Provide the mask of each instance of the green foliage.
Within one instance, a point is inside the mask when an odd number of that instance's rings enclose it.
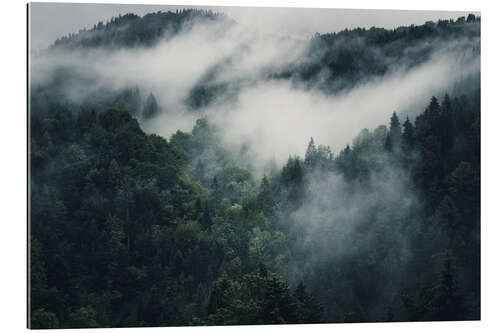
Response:
[[[90,306],[85,307],[81,307],[69,313],[69,327],[76,328],[93,328],[100,327],[96,320],[96,311]]]
[[[55,329],[59,328],[59,322],[56,315],[54,313],[45,311],[45,309],[41,308],[34,311],[31,315],[31,328],[36,329]]]
[[[31,194],[31,306],[33,327],[91,327],[147,325],[293,323],[330,321],[413,320],[443,320],[477,318],[479,311],[479,165],[477,160],[479,108],[466,99],[446,97],[441,104],[435,97],[413,124],[407,117],[402,129],[396,114],[392,116],[389,130],[383,125],[373,131],[363,130],[355,140],[334,158],[329,149],[310,140],[305,158],[291,157],[280,172],[264,177],[257,188],[250,171],[239,166],[232,156],[221,148],[216,131],[205,118],[198,120],[191,134],[178,132],[168,141],[156,135],[145,135],[129,112],[113,109],[98,112],[82,110],[68,118],[58,108],[33,114]],[[405,197],[371,199],[365,202],[359,219],[351,220],[360,229],[347,238],[352,255],[339,258],[326,254],[340,249],[335,247],[326,252],[320,243],[297,247],[308,231],[295,224],[301,207],[310,205],[311,186],[317,177],[343,176],[346,205],[362,189],[369,192],[375,177],[391,181],[386,171],[402,169],[411,175],[405,186],[410,186],[419,200],[407,203]],[[204,163],[217,151],[222,157],[215,170],[205,171],[193,165],[193,160]],[[279,275],[267,273],[266,266],[299,285],[293,293]],[[328,227],[321,232],[324,237],[336,238],[341,229]],[[307,279],[314,297],[306,291],[301,279]],[[432,258],[443,257],[443,244],[449,249],[443,262]],[[323,206],[328,197],[315,199],[314,205]],[[377,245],[368,256],[365,251],[374,241]],[[452,125],[452,135],[442,131]],[[206,160],[198,158],[207,152]]]
[[[315,322],[320,318],[322,310],[311,295],[306,292],[303,284],[299,285],[295,293],[290,290],[286,282],[282,281],[276,274],[249,273],[245,275],[238,281],[231,280],[224,274],[214,282],[207,304],[207,316],[203,318],[193,318],[193,324],[212,325],[242,325],[265,324],[308,323]]]

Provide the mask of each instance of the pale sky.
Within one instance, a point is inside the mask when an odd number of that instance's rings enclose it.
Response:
[[[311,35],[317,32],[323,33],[339,31],[348,28],[362,27],[369,28],[373,26],[387,28],[392,28],[403,25],[422,24],[430,20],[456,18],[460,16],[466,16],[470,12],[448,11],[369,10],[351,9],[320,9],[286,8],[238,7],[204,7],[198,6],[197,8],[211,9],[215,11],[224,12],[241,24],[247,24],[260,27],[269,31],[293,33]],[[110,18],[120,14],[133,13],[142,16],[150,12],[174,10],[181,8],[193,8],[189,6],[155,5],[105,4],[61,3],[30,3],[30,41],[32,50],[45,48],[54,42],[56,38],[75,32],[85,27],[90,28],[99,21],[107,22]]]

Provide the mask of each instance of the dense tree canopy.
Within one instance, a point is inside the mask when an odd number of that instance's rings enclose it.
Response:
[[[221,19],[227,19],[225,15],[221,13],[215,13],[210,10],[188,9],[184,9],[176,12],[161,12],[151,13],[141,17],[135,14],[130,13],[116,17],[105,23],[99,22],[90,29],[83,29],[76,33],[67,35],[57,39],[52,47],[57,48],[71,49],[97,47],[111,48],[134,47],[149,47],[153,45],[163,38],[171,37],[178,33],[181,29],[193,25],[195,21],[211,21]]]
[[[330,150],[310,140],[304,161],[299,157],[290,158],[279,173],[265,176],[259,184],[254,183],[250,172],[231,161],[231,155],[219,147],[207,119],[200,119],[191,133],[178,132],[168,141],[156,135],[146,135],[127,111],[113,110],[73,112],[61,106],[48,112],[32,112],[31,164],[31,261],[32,323],[34,327],[80,327],[149,325],[277,323],[386,320],[389,312],[392,320],[473,319],[479,316],[479,135],[479,105],[474,103],[475,97],[450,98],[447,94],[441,104],[435,97],[413,124],[408,118],[402,127],[395,112],[392,116],[389,130],[381,127],[372,132],[366,130],[334,158]],[[298,247],[301,237],[310,233],[308,224],[299,223],[301,207],[310,206],[311,188],[319,180],[337,175],[344,176],[345,205],[350,205],[362,186],[380,187],[371,180],[371,176],[387,172],[408,172],[411,176],[405,184],[411,191],[414,200],[408,208],[404,197],[386,198],[370,203],[367,212],[346,221],[370,234],[354,232],[345,236],[353,248],[340,260],[335,256],[326,255],[320,242]],[[189,161],[200,157],[206,149],[219,151],[228,161],[209,170],[199,166],[188,168]],[[324,229],[323,235],[337,238],[335,229]],[[283,274],[288,283],[274,273],[262,273],[262,268]],[[303,272],[294,272],[293,265],[303,265]],[[451,133],[441,130],[443,125],[454,129]],[[405,240],[396,241],[404,233]],[[372,238],[377,237],[376,248]]]
[[[208,116],[197,119],[191,131],[178,131],[169,138],[144,133],[139,122],[163,112],[152,92],[144,97],[138,87],[102,90],[77,102],[64,98],[62,90],[72,70],[64,69],[44,86],[31,86],[30,105],[30,305],[32,328],[54,328],[348,322],[480,319],[480,91],[473,81],[466,93],[431,97],[426,108],[404,117],[396,110],[387,110],[388,121],[372,130],[363,129],[346,148],[334,153],[329,146],[313,141],[304,142],[305,156],[292,156],[282,165],[262,177],[222,143],[219,129]],[[457,35],[478,36],[480,19],[473,17],[394,29],[356,29],[313,37],[308,59],[274,78],[292,77],[306,85],[326,67],[332,74],[325,82],[334,90],[337,74],[354,84],[359,79],[386,73],[390,61],[398,61],[404,52],[413,62],[427,55],[430,50],[415,50],[413,41],[428,38],[446,39]],[[220,15],[209,12],[185,10],[175,13],[155,13],[140,17],[128,14],[57,41],[54,48],[150,46],[169,29],[175,30],[188,18],[216,19]],[[190,106],[209,104],[209,91],[195,86]],[[363,44],[377,49],[378,54],[364,53]]]

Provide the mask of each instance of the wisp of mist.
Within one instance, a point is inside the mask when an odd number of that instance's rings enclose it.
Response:
[[[237,151],[244,145],[252,152],[254,170],[261,170],[272,160],[281,165],[290,156],[304,154],[309,138],[313,136],[316,142],[330,146],[335,153],[349,143],[360,130],[386,123],[393,111],[401,115],[411,115],[421,112],[433,94],[449,89],[458,80],[479,70],[479,59],[462,51],[467,42],[443,43],[426,62],[411,68],[406,63],[393,63],[386,75],[367,80],[346,91],[335,94],[328,94],[316,89],[300,87],[286,79],[270,80],[268,74],[300,61],[304,57],[311,36],[266,32],[265,26],[252,28],[252,24],[228,24],[224,22],[198,23],[151,48],[108,50],[47,52],[33,59],[33,83],[46,81],[59,66],[70,67],[93,78],[92,85],[67,87],[67,96],[76,100],[101,87],[116,89],[137,85],[143,93],[151,91],[155,94],[163,112],[155,118],[141,123],[146,132],[159,134],[167,138],[178,130],[190,131],[197,118],[206,115],[223,133],[223,141],[228,147]],[[218,97],[215,102],[195,112],[189,110],[185,102],[191,89],[211,71],[211,83],[228,83],[233,98]]]

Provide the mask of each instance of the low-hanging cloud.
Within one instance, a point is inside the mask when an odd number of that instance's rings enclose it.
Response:
[[[258,164],[264,165],[266,161],[273,158],[282,163],[291,155],[297,154],[302,156],[305,151],[307,142],[312,135],[317,142],[329,145],[335,152],[349,144],[354,136],[363,128],[370,128],[386,123],[392,112],[404,113],[421,112],[433,94],[446,90],[456,81],[478,70],[478,63],[455,58],[453,54],[445,51],[435,54],[429,61],[407,72],[404,68],[397,68],[388,75],[362,84],[347,92],[334,95],[327,95],[317,90],[295,88],[290,81],[261,81],[243,90],[239,95],[237,102],[227,106],[217,106],[206,111],[212,120],[224,129],[224,138],[227,144],[245,142],[255,149],[259,157]]]
[[[479,70],[479,59],[470,53],[471,41],[467,40],[442,43],[426,62],[411,68],[404,62],[391,64],[389,71],[382,77],[374,77],[340,93],[329,94],[310,87],[304,88],[287,79],[270,80],[268,74],[298,62],[304,57],[310,36],[267,32],[261,27],[253,29],[251,25],[216,22],[197,24],[149,48],[111,50],[53,51],[32,59],[33,83],[40,83],[52,76],[56,68],[63,66],[69,67],[92,78],[92,84],[72,85],[67,88],[67,95],[76,100],[90,91],[104,88],[115,89],[138,85],[143,93],[153,92],[164,112],[157,117],[142,123],[145,130],[168,137],[178,129],[189,131],[197,117],[206,114],[213,123],[223,130],[223,142],[236,150],[243,145],[250,147],[253,164],[258,170],[272,160],[282,163],[291,155],[304,153],[308,139],[313,136],[317,142],[331,146],[334,151],[341,149],[363,128],[371,128],[386,122],[393,110],[403,115],[421,111],[432,95],[450,88],[456,82]],[[210,83],[227,83],[234,98],[226,99],[221,96],[212,104],[196,112],[190,111],[185,102],[192,88],[206,77],[211,72]]]

